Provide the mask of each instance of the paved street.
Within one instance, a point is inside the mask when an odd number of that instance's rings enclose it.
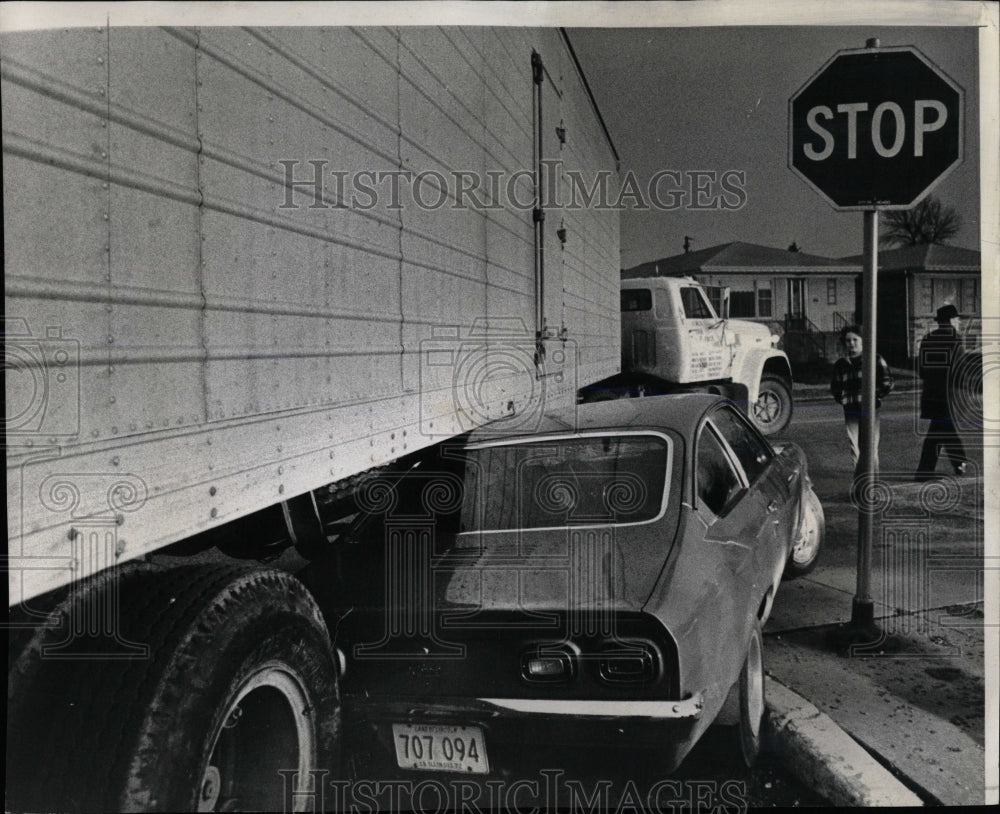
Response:
[[[982,603],[982,480],[974,476],[919,484],[912,482],[922,440],[917,431],[923,422],[914,422],[916,393],[891,396],[883,413],[880,452],[882,478],[889,488],[877,495],[871,588],[877,623],[886,636],[847,654],[838,624],[849,621],[856,584],[857,512],[849,500],[851,464],[839,406],[832,401],[801,402],[786,437],[801,445],[808,453],[810,471],[827,515],[827,540],[819,566],[807,578],[784,583],[765,631],[768,673],[804,696],[898,774],[926,803],[974,803],[983,801],[984,689],[984,633]],[[977,472],[982,468],[983,452],[966,437],[966,450]],[[941,460],[937,473],[950,476],[950,465]]]
[[[827,540],[819,565],[809,580],[826,584],[843,597],[831,596],[822,606],[805,609],[809,616],[784,617],[788,597],[796,583],[786,583],[776,602],[769,630],[848,621],[856,583],[857,511],[849,497],[853,469],[839,405],[831,400],[798,403],[794,420],[783,437],[799,444],[806,451],[814,487],[823,504],[827,523]],[[918,431],[927,423],[915,419],[917,392],[890,396],[881,417],[880,477],[895,490],[892,506],[882,513],[876,533],[907,532],[933,516],[940,516],[967,505],[971,512],[959,511],[953,521],[933,538],[933,558],[981,559],[982,500],[975,477],[949,478],[925,486],[912,483],[923,440]],[[876,616],[889,610],[911,611],[981,601],[978,573],[966,568],[934,568],[913,592],[908,585],[881,583],[883,546],[874,545],[872,594],[877,604]],[[977,473],[983,466],[983,448],[966,436],[966,451]],[[951,475],[948,461],[939,461],[937,472],[942,475]]]

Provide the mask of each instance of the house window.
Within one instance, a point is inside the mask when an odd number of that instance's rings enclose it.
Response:
[[[730,291],[730,316],[736,318],[756,317],[754,291]]]
[[[769,284],[759,284],[756,291],[757,301],[757,315],[760,317],[770,317],[773,315],[772,304],[772,292]]]
[[[837,280],[834,278],[827,278],[827,305],[837,305]]]
[[[961,301],[958,307],[961,312],[966,315],[978,315],[980,310],[979,297],[979,281],[974,279],[967,279],[960,282],[961,297]]]
[[[925,313],[931,313],[934,311],[933,284],[931,280],[925,279],[920,281],[921,289],[921,302],[920,300],[921,311]]]

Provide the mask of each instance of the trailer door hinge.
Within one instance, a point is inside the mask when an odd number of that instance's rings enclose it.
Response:
[[[566,128],[560,122],[560,126],[556,127],[556,133],[559,140],[560,144],[566,144]]]
[[[534,208],[532,214],[534,224],[535,223],[540,223],[544,222],[545,218],[545,211],[541,208]]]
[[[533,82],[536,84],[541,84],[543,79],[543,64],[540,55],[536,52],[532,51],[531,62],[533,74]]]

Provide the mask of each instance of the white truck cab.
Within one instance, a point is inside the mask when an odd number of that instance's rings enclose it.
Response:
[[[642,394],[674,392],[681,390],[704,390],[720,393],[748,406],[747,412],[764,434],[771,435],[783,430],[791,420],[792,409],[790,365],[786,354],[776,347],[779,338],[764,325],[750,321],[729,319],[727,289],[720,298],[723,314],[717,313],[704,286],[692,277],[648,277],[621,280],[622,373],[613,382],[620,389],[627,388]]]

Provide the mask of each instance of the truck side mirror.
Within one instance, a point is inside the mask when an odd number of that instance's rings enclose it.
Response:
[[[720,288],[719,304],[720,302],[720,310],[719,317],[724,320],[729,320],[730,289],[727,285]]]

